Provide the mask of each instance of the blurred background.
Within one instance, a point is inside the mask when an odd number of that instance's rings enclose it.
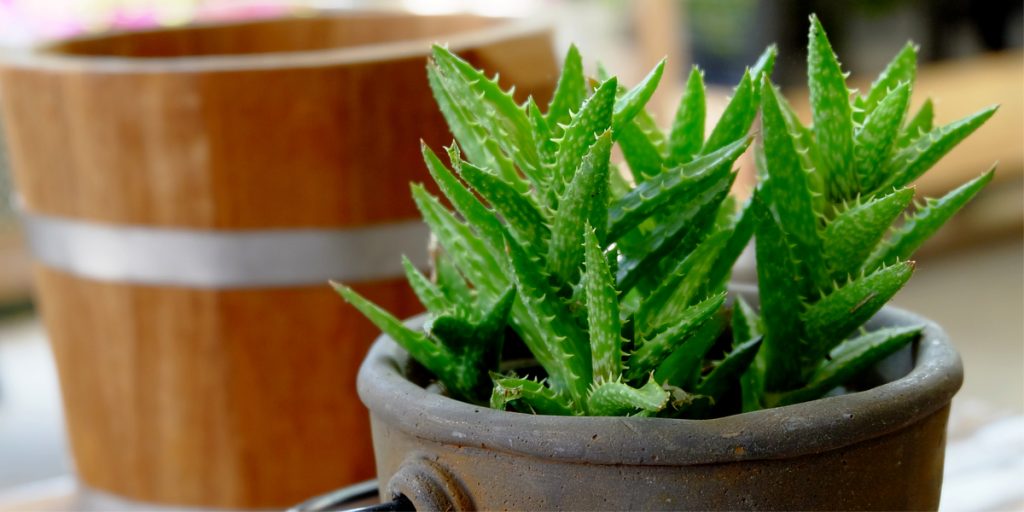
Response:
[[[936,125],[953,121],[994,102],[1003,105],[994,118],[948,156],[918,186],[919,193],[936,197],[999,162],[995,181],[919,253],[916,274],[895,303],[938,321],[946,328],[963,356],[967,379],[955,403],[950,438],[977,442],[983,428],[1024,415],[1024,121],[1024,55],[1022,51],[1022,6],[1020,1],[918,0],[590,0],[336,0],[286,2],[225,0],[0,0],[0,46],[13,50],[68,37],[117,31],[269,17],[310,16],[318,9],[402,10],[425,14],[470,13],[485,16],[513,16],[542,20],[553,25],[557,56],[572,42],[579,46],[589,69],[593,70],[597,60],[633,84],[664,55],[670,57],[667,77],[653,104],[653,112],[662,123],[669,121],[690,64],[704,68],[714,102],[722,108],[730,88],[767,44],[775,42],[781,56],[773,77],[794,99],[803,96],[807,14],[817,12],[854,83],[867,85],[909,38],[920,46],[920,66],[912,110],[929,96],[936,103]],[[0,144],[0,510],[12,510],[33,501],[74,491],[57,379],[47,339],[34,306],[29,259],[15,213],[16,196],[8,169],[4,144]],[[1008,502],[958,501],[959,496],[984,495],[993,481],[970,460],[947,467],[947,485],[960,486],[945,494],[944,508],[959,510],[1007,507]],[[1017,465],[999,475],[1023,476],[1024,428],[1019,420],[1003,434],[1018,460],[987,463]],[[969,477],[949,476],[965,467],[976,467]]]

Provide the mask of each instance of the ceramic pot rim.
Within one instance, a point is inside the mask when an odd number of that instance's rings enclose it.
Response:
[[[867,390],[783,407],[706,420],[650,418],[542,416],[495,410],[461,402],[417,386],[401,374],[409,356],[387,335],[377,339],[358,373],[358,393],[375,418],[416,437],[446,444],[477,447],[534,457],[597,464],[692,465],[793,457],[832,450],[891,433],[924,418],[947,405],[962,383],[962,363],[944,331],[936,323],[897,308],[887,306],[871,321],[874,326],[924,325],[912,370],[903,377]]]
[[[131,57],[107,55],[86,55],[63,53],[55,50],[59,45],[70,41],[106,38],[131,33],[146,33],[234,26],[253,25],[291,20],[302,21],[306,17],[277,17],[244,21],[197,23],[175,28],[162,28],[115,32],[98,36],[82,36],[40,45],[26,50],[6,50],[0,54],[0,63],[3,67],[63,72],[146,74],[233,72],[345,66],[374,62],[385,62],[417,57],[426,58],[435,42],[445,43],[454,51],[466,50],[513,39],[551,32],[553,26],[548,22],[525,18],[491,18],[466,14],[454,15],[421,15],[405,11],[341,10],[322,10],[316,15],[326,17],[416,17],[455,18],[474,17],[492,20],[488,27],[456,30],[447,35],[335,48],[244,54],[223,54],[151,57]]]

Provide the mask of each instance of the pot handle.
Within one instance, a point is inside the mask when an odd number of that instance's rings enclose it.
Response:
[[[416,510],[423,512],[430,511],[466,511],[474,509],[471,501],[459,482],[440,464],[421,456],[414,455],[406,459],[387,485],[387,496],[397,499],[405,498]]]
[[[451,511],[473,510],[471,502],[459,483],[438,463],[419,456],[413,456],[406,461],[389,481],[386,496],[392,497],[390,501],[358,508],[351,508],[352,504],[373,498],[378,495],[378,485],[376,480],[367,481],[317,496],[288,509],[288,512],[326,512],[331,511],[354,512]]]

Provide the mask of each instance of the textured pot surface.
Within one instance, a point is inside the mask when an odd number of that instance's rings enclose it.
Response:
[[[896,309],[886,308],[869,326],[925,324],[922,340],[878,366],[885,383],[868,390],[785,407],[708,420],[680,420],[656,418],[564,417],[538,416],[487,409],[447,398],[406,379],[407,354],[385,336],[377,341],[359,372],[358,391],[370,410],[379,479],[385,499],[403,493],[421,510],[452,508],[533,510],[682,509],[937,509],[941,487],[946,424],[950,401],[963,380],[960,360],[943,331],[932,322]]]

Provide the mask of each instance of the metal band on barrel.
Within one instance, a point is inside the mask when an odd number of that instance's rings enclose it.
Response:
[[[37,260],[47,266],[85,278],[128,283],[221,289],[299,286],[323,284],[330,279],[353,282],[394,278],[402,275],[401,253],[422,269],[427,263],[428,228],[419,220],[340,229],[199,230],[115,225],[68,219],[23,212],[22,217],[30,248]]]

